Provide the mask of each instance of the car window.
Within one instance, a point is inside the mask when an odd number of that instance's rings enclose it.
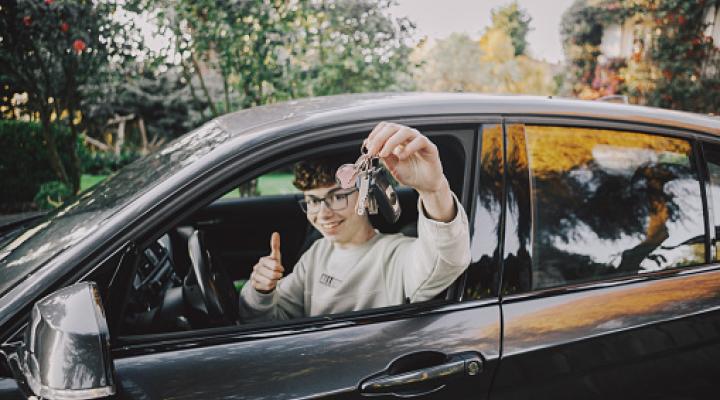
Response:
[[[293,194],[297,194],[301,192],[292,184],[293,179],[292,168],[290,166],[278,169],[261,175],[256,178],[241,184],[231,190],[221,197],[221,199],[232,199],[280,195]]]
[[[292,185],[297,164],[331,163],[335,166],[355,161],[358,145],[354,140],[346,148],[335,145],[301,160],[289,160],[279,168],[237,184],[223,196],[212,199],[149,243],[143,250],[132,276],[127,277],[128,295],[121,312],[118,334],[123,337],[141,334],[167,332],[340,314],[377,308],[401,306],[407,303],[446,299],[445,289],[465,270],[454,267],[468,258],[462,252],[452,253],[450,257],[434,257],[431,252],[432,243],[444,242],[427,239],[423,242],[418,241],[418,194],[412,188],[395,185],[395,195],[386,189],[382,192],[398,201],[402,210],[396,222],[387,222],[378,206],[378,215],[368,215],[373,238],[383,245],[335,251],[335,245],[323,238],[322,230],[331,235],[353,233],[365,216],[359,216],[349,201],[356,201],[359,191],[341,187],[341,192],[302,193]],[[462,199],[463,184],[468,176],[467,149],[453,134],[433,136],[450,188]],[[277,312],[262,315],[265,298],[252,285],[252,276],[260,260],[269,257],[281,261],[282,279],[276,276]],[[308,215],[310,199],[318,203],[323,210],[333,209],[332,218],[314,223]],[[299,175],[313,178],[325,176],[325,169],[307,169]],[[387,291],[380,290],[386,276],[391,276]],[[449,263],[449,267],[433,268],[436,262]],[[468,130],[461,133],[472,140],[474,131]],[[278,252],[274,252],[274,237],[278,234]],[[377,259],[386,262],[376,269]],[[431,235],[439,235],[440,230],[432,229]],[[433,271],[432,280],[426,279],[429,271]],[[366,246],[374,246],[376,241],[369,240]],[[445,230],[449,235],[458,231]]]
[[[629,275],[702,264],[705,260],[705,238],[700,185],[693,158],[691,144],[688,140],[642,133],[595,129],[528,125],[524,132],[530,181],[530,204],[533,224],[531,232],[532,288],[538,289],[615,276]]]
[[[720,146],[713,144],[703,143],[703,151],[707,164],[709,183],[708,199],[712,210],[711,214],[713,219],[712,227],[714,225],[715,254],[711,255],[714,261],[720,260],[720,255],[718,251],[717,243],[720,232]]]

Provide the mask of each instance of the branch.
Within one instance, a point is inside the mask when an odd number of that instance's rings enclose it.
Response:
[[[85,143],[88,143],[98,148],[99,150],[107,152],[111,150],[109,146],[104,143],[103,143],[96,139],[92,138],[88,136],[85,136],[85,140],[84,138]]]
[[[201,72],[199,64],[193,52],[191,50],[191,59],[195,70],[197,74],[203,91],[207,99],[210,106],[213,117],[217,117],[218,113],[213,100],[212,99],[206,86],[202,72]]]

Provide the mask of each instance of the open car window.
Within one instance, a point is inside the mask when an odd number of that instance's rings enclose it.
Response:
[[[283,279],[301,274],[296,268],[308,268],[308,260],[300,260],[323,236],[309,221],[298,202],[304,196],[293,184],[292,166],[299,160],[290,158],[286,163],[231,186],[219,196],[207,200],[206,204],[144,247],[131,278],[117,331],[120,336],[166,333],[235,325],[245,326],[264,320],[249,317],[240,310],[243,289],[248,289],[250,276],[257,261],[270,253],[270,239],[273,232],[278,232],[281,239],[282,263],[285,270]],[[391,224],[380,215],[369,216],[372,226],[382,235],[394,235],[402,240],[415,240],[418,235],[418,193],[393,181],[402,211],[399,220]],[[465,148],[452,134],[432,138],[438,146],[445,174],[454,193],[461,199],[469,167]],[[353,142],[339,149],[336,144],[331,150],[320,149],[310,158],[327,155],[330,150],[336,158],[353,162],[357,157],[357,143]],[[339,284],[343,277],[319,272],[313,279],[330,288]],[[454,275],[443,287],[433,288],[432,294],[417,298],[425,300],[446,298],[445,289],[456,279]],[[395,307],[412,302],[411,294],[384,301],[380,307]],[[370,302],[347,308],[347,312],[368,311],[380,306]],[[304,312],[291,317],[326,317],[333,314]],[[325,299],[327,303],[345,301],[341,296]],[[379,289],[375,285],[362,289],[363,293]],[[405,254],[412,253],[409,245],[403,245]],[[464,134],[472,136],[473,130],[468,130]],[[207,291],[215,291],[210,297]],[[369,254],[370,259],[378,254]]]
[[[223,200],[256,197],[295,194],[300,194],[300,190],[295,187],[292,183],[293,180],[292,167],[283,167],[263,174],[258,177],[242,183],[225,194],[219,200]]]

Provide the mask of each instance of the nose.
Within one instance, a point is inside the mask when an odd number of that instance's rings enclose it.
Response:
[[[318,215],[332,215],[334,212],[330,207],[328,204],[328,200],[324,199],[321,203],[318,211]]]

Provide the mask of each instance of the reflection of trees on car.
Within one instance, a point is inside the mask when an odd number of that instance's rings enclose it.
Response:
[[[508,154],[509,212],[519,212],[517,232],[521,248],[532,253],[532,287],[543,287],[600,276],[622,274],[693,264],[704,261],[704,243],[687,240],[702,234],[702,215],[698,183],[691,161],[691,146],[686,140],[635,133],[577,128],[528,126],[515,125],[508,128]],[[534,213],[535,226],[530,226],[531,218]]]

